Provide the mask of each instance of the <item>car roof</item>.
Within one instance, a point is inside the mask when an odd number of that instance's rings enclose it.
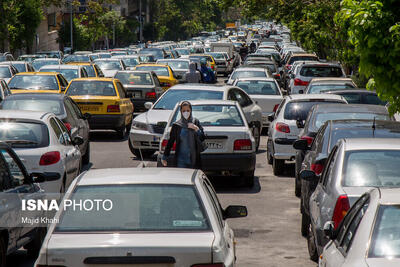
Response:
[[[345,144],[345,149],[346,151],[357,150],[400,150],[400,143],[398,138],[344,138],[342,142]]]
[[[71,82],[74,81],[112,81],[117,80],[119,79],[104,77],[87,77],[85,78],[78,78],[71,80]]]
[[[331,66],[340,67],[342,66],[338,63],[327,62],[323,62],[315,61],[316,62],[311,62],[305,63],[300,66],[301,68],[305,67],[314,66]]]
[[[331,124],[331,129],[333,130],[337,130],[351,128],[355,129],[358,128],[371,128],[371,130],[374,124],[374,120],[353,119],[349,120],[348,119],[344,120],[331,120],[326,122]],[[375,129],[398,129],[400,135],[400,122],[395,121],[383,120],[375,120]]]
[[[192,106],[197,105],[236,105],[236,101],[228,100],[191,100],[189,101]],[[181,102],[183,102],[182,100]]]
[[[291,101],[299,100],[316,99],[324,99],[341,100],[345,100],[345,98],[339,95],[329,94],[293,94],[285,97]]]
[[[389,188],[379,187],[370,191],[370,195],[376,195],[378,198],[378,202],[381,204],[386,205],[384,204],[393,205],[399,205],[400,203],[400,188]]]
[[[81,66],[76,65],[72,64],[62,64],[58,65],[46,65],[40,68],[43,69],[52,69],[56,68],[61,69],[79,69]]]
[[[309,82],[312,83],[324,83],[322,84],[329,83],[346,82],[353,82],[351,78],[335,77],[323,77],[321,78],[314,78]]]
[[[341,93],[354,93],[367,94],[371,94],[376,95],[378,94],[374,91],[370,91],[365,89],[344,89],[342,90],[324,90],[324,93],[340,94]]]
[[[166,61],[166,62],[170,61],[174,62],[175,61],[183,61],[190,62],[190,60],[186,58],[177,58],[175,59],[158,59],[157,62],[162,61]]]
[[[38,58],[33,61],[54,61],[55,60],[60,61],[60,59],[58,58]]]
[[[26,61],[20,61],[14,60],[16,61],[4,61],[0,62],[0,65],[6,65],[11,64],[9,65],[18,64],[28,64],[28,62]]]
[[[77,184],[78,186],[89,185],[109,185],[113,184],[117,185],[126,184],[165,184],[188,185],[193,185],[193,177],[197,171],[192,169],[178,168],[110,168],[108,169],[93,169],[83,173]]]
[[[3,118],[18,119],[37,120],[38,120],[42,121],[45,116],[48,115],[53,114],[49,112],[39,111],[35,111],[15,110],[0,110],[0,118],[5,119]]]
[[[67,97],[65,94],[44,93],[43,93],[20,93],[16,94],[12,94],[8,96],[7,97],[5,100],[20,99],[37,99],[56,100],[61,100]]]
[[[258,72],[265,71],[264,68],[250,67],[239,67],[235,69],[235,73],[237,71],[256,71]]]
[[[187,84],[178,84],[173,86],[168,89],[171,90],[196,90],[196,89],[200,90],[204,90],[219,91],[223,92],[230,88],[232,88],[235,86],[226,86],[228,85],[216,86],[218,85],[211,86],[208,84],[189,83],[185,83]]]
[[[153,72],[154,71],[142,70],[119,70],[115,73],[145,73],[152,74]]]
[[[147,63],[145,64],[141,64],[134,66],[136,67],[147,66],[162,67],[167,67],[167,68],[170,66],[162,64],[157,64]]]
[[[292,52],[291,58],[292,57],[299,57],[306,56],[310,56],[318,58],[317,55],[309,53],[299,52],[301,53],[296,53],[298,51],[293,51]],[[295,52],[294,54],[293,52],[294,52]]]
[[[14,76],[30,75],[34,76],[35,75],[57,75],[60,73],[54,72],[20,72],[18,73]]]
[[[248,78],[244,78],[236,79],[236,81],[275,81],[275,79],[270,77],[250,77]]]
[[[122,59],[118,58],[114,58],[112,57],[110,58],[99,58],[94,60],[94,62],[103,61],[119,61]]]
[[[388,109],[384,106],[379,105],[357,104],[348,104],[344,105],[340,104],[318,104],[314,106],[314,112],[323,113],[336,112],[340,112],[347,113],[345,112],[365,113],[377,113],[388,114]]]

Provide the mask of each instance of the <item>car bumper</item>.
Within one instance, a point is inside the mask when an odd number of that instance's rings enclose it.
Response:
[[[294,148],[293,149],[293,144],[297,139],[280,138],[276,138],[275,140],[274,138],[274,153],[273,157],[277,159],[292,160],[296,159],[295,158],[296,152]]]
[[[142,99],[132,98],[130,99],[134,106],[134,113],[137,113],[146,112],[147,110],[144,105],[147,102],[151,102],[153,103],[157,100],[155,99]]]
[[[98,129],[111,129],[116,130],[114,129],[119,129],[125,126],[125,116],[124,114],[108,115],[100,115],[92,114],[89,120],[88,119],[89,125],[91,130]]]
[[[262,127],[264,128],[268,128],[270,124],[270,121],[268,120],[268,116],[273,113],[262,113]]]
[[[153,133],[147,131],[141,130],[137,130],[131,129],[130,134],[130,140],[131,144],[134,149],[140,149],[138,148],[145,150],[145,149],[152,150],[157,150],[159,149],[160,139],[162,136],[161,134]]]
[[[306,87],[307,86],[292,86],[291,89],[291,94],[298,94],[300,90],[303,90],[304,91]]]

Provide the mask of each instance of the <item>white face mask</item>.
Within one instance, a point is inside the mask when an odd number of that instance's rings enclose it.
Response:
[[[184,112],[182,112],[183,117],[187,120],[190,116],[190,112],[186,111]]]

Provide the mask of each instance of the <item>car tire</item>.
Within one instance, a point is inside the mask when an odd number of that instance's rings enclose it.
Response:
[[[267,150],[267,161],[269,165],[272,165],[273,163],[273,158],[269,150]]]
[[[309,229],[307,237],[307,242],[310,259],[315,262],[319,261],[318,260],[318,254],[315,239],[314,232],[312,228],[312,224],[310,222],[309,227]]]
[[[90,163],[90,143],[88,140],[88,142],[85,154],[84,155],[82,158],[82,161],[83,165],[86,165]]]
[[[127,133],[126,128],[126,126],[123,126],[123,127],[117,130],[117,134],[120,139],[124,139]]]
[[[284,168],[285,163],[284,162],[286,161],[274,158],[273,159],[273,164],[272,162],[273,168],[273,174],[277,176],[282,175]]]
[[[246,187],[252,188],[254,185],[254,171],[255,170],[243,173],[242,178],[242,184]]]
[[[307,238],[308,236],[309,228],[310,224],[310,220],[308,215],[303,212],[301,214],[301,233],[303,237]]]
[[[260,150],[259,149],[260,142],[261,138],[260,129],[258,127],[254,127],[252,132],[253,134],[254,140],[255,138],[256,151]]]
[[[6,240],[3,238],[5,237],[1,238],[0,239],[0,267],[6,267],[6,263],[7,247]]]
[[[27,249],[27,253],[29,257],[34,258],[36,258],[39,254],[43,241],[46,235],[47,229],[48,228],[42,227],[38,228],[38,232],[36,236],[31,242],[24,246],[25,249]]]

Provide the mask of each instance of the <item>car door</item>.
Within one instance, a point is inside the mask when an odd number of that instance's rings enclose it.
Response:
[[[369,203],[369,194],[365,194],[355,203],[346,216],[340,226],[338,230],[338,234],[335,240],[331,241],[326,245],[323,257],[321,261],[321,266],[328,267],[334,267],[343,266],[346,261],[347,257],[353,241],[355,237],[360,223],[368,207]]]
[[[157,99],[161,96],[164,91],[161,86],[158,78],[156,74],[154,73],[152,73],[153,78],[155,86],[155,90],[157,97]]]
[[[73,109],[77,117],[78,129],[79,136],[81,136],[85,141],[86,139],[88,143],[89,141],[89,134],[90,130],[88,121],[87,120],[83,115],[79,107],[78,106],[71,98],[67,97],[68,101],[70,102]]]

